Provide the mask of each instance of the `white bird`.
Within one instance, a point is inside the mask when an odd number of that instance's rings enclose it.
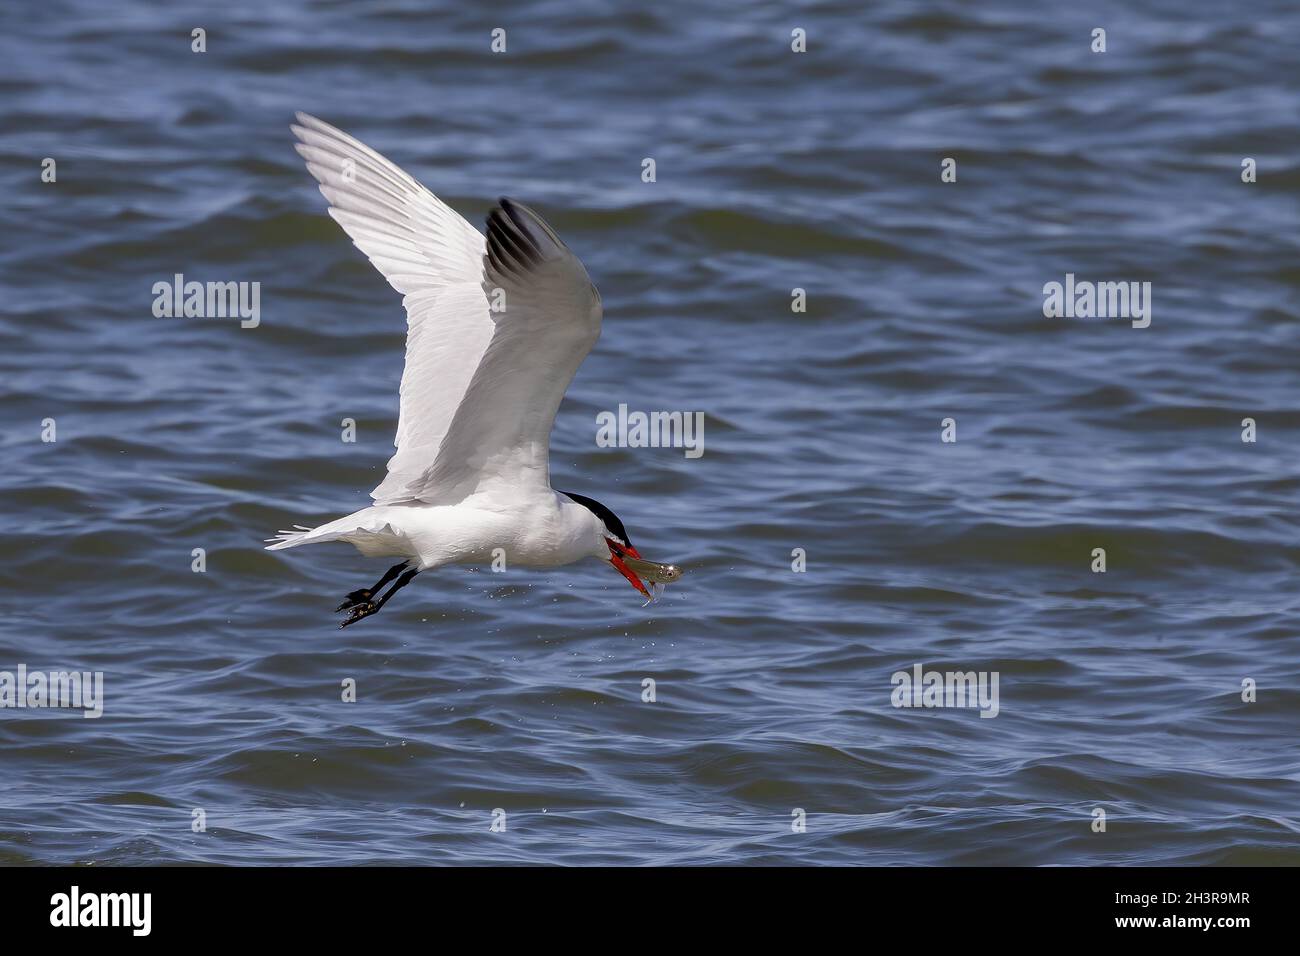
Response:
[[[487,216],[487,238],[404,171],[356,139],[314,117],[297,112],[296,147],[330,205],[328,212],[403,298],[408,327],[397,436],[385,478],[371,494],[374,505],[315,528],[281,531],[268,551],[333,540],[351,543],[364,555],[402,557],[374,586],[351,592],[337,610],[348,613],[342,627],[375,613],[420,571],[450,564],[481,564],[503,554],[508,566],[555,567],[593,556],[611,562],[649,601],[681,573],[676,567],[642,560],[617,515],[591,498],[552,490],[549,477],[549,436],[561,400],[576,371],[601,334],[601,298],[580,261],[537,214],[522,204],[503,197]]]

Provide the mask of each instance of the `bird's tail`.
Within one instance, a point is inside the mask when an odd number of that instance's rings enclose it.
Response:
[[[306,544],[341,540],[352,544],[364,554],[371,555],[410,554],[409,548],[400,545],[402,536],[396,533],[388,522],[388,516],[384,509],[368,508],[355,513],[326,523],[314,528],[295,524],[295,530],[282,530],[273,538],[268,539],[267,550],[279,550]]]
[[[267,545],[266,550],[280,550],[296,546],[307,542],[307,540],[317,529],[299,525],[294,525],[295,530],[281,530],[273,537],[265,540],[272,543]]]

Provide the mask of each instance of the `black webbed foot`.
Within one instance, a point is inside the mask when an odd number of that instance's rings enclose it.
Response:
[[[372,588],[354,590],[347,595],[343,603],[336,608],[334,612],[339,613],[351,610],[370,601],[386,584],[398,576],[409,567],[409,561],[403,561],[389,569]]]
[[[363,618],[378,612],[389,599],[419,573],[418,568],[410,568],[408,562],[402,562],[389,570],[373,588],[356,590],[348,594],[343,604],[336,608],[336,612],[348,612],[347,618],[340,623],[340,628],[346,627]],[[377,601],[372,599],[393,577],[397,579],[388,590]]]
[[[370,601],[373,595],[373,590],[364,588],[350,592],[346,597],[343,603],[338,606],[335,610],[336,613],[348,610],[360,604]]]
[[[338,626],[344,628],[372,614],[376,613],[379,609],[379,605],[373,602],[367,601],[362,603],[358,603],[352,606],[349,616]]]

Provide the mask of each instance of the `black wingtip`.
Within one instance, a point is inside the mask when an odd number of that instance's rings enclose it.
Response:
[[[524,204],[503,195],[487,217],[488,260],[492,268],[502,273],[519,277],[557,255],[564,245],[540,216]]]

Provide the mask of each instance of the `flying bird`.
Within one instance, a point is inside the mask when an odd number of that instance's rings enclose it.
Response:
[[[314,117],[297,112],[295,147],[330,205],[328,212],[403,298],[408,326],[395,451],[369,507],[314,528],[300,526],[269,539],[268,551],[330,541],[349,542],[367,557],[401,557],[374,586],[351,591],[335,611],[345,613],[341,628],[376,613],[420,572],[448,564],[483,564],[503,553],[509,565],[552,568],[592,557],[610,562],[649,602],[682,573],[677,567],[644,560],[631,542],[622,520],[594,498],[550,488],[549,437],[560,402],[576,371],[599,337],[602,317],[601,300],[583,265],[538,214],[520,202],[502,197],[488,215],[486,237],[403,170],[353,137]]]

